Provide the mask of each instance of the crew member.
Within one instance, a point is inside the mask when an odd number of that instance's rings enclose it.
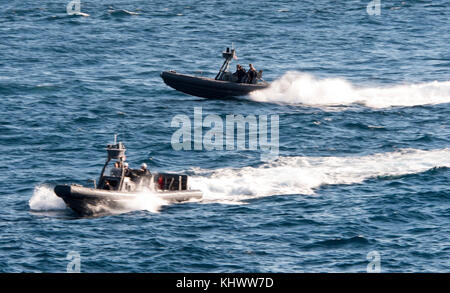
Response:
[[[140,171],[142,175],[151,175],[151,172],[147,169],[147,165],[146,163],[142,163],[141,166],[141,167]]]
[[[246,73],[245,69],[239,64],[237,64],[236,68],[236,72],[234,74],[237,78],[237,82],[240,83],[241,83],[243,78],[245,77]]]
[[[255,68],[254,68],[252,64],[249,64],[249,69],[247,73],[247,83],[252,84],[252,83],[256,83],[257,76],[257,72]]]
[[[103,189],[108,190],[113,190],[112,186],[111,186],[109,181],[107,180],[106,179]]]
[[[130,175],[131,170],[129,168],[129,164],[126,162],[123,163],[124,169],[124,176],[125,176],[129,177]]]
[[[118,161],[114,163],[114,168],[111,169],[110,175],[114,177],[119,177],[121,176],[120,161],[119,163]]]
[[[164,188],[164,179],[162,175],[159,175],[158,179],[158,183],[159,189],[163,190]]]

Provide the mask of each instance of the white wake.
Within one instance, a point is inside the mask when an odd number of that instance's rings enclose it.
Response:
[[[274,195],[295,194],[313,195],[318,187],[325,185],[340,184],[353,184],[360,183],[367,179],[382,176],[394,176],[419,173],[437,167],[450,167],[450,148],[426,151],[413,149],[405,149],[387,153],[382,153],[365,156],[333,157],[282,157],[271,163],[264,164],[258,167],[245,167],[240,169],[226,168],[214,170],[206,170],[200,169],[194,170],[195,175],[190,178],[191,188],[203,190],[204,194],[204,202],[240,203],[244,200],[252,198]]]
[[[425,83],[409,84],[399,85],[387,87],[357,87],[344,79],[338,78],[333,78],[319,79],[309,74],[298,72],[288,72],[279,79],[272,82],[269,88],[251,93],[250,99],[260,102],[272,102],[290,104],[297,104],[313,106],[328,106],[360,104],[373,108],[385,108],[395,106],[413,106],[446,103],[450,102],[450,81],[439,82],[437,81]]]

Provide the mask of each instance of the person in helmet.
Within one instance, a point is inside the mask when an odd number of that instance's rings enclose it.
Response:
[[[131,176],[131,171],[133,171],[129,168],[129,164],[126,162],[123,163],[124,172],[124,176],[129,177]]]
[[[147,165],[146,163],[142,163],[141,166],[140,170],[141,174],[146,175],[151,175],[150,171],[147,169]]]

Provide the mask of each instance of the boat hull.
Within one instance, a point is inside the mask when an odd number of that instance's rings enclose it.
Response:
[[[126,192],[103,190],[74,185],[57,185],[54,189],[55,194],[59,197],[63,199],[67,206],[69,207],[81,216],[91,216],[97,214],[108,213],[114,210],[122,210],[127,209],[127,205],[133,200],[142,195],[142,193],[134,192]],[[179,202],[202,198],[202,192],[197,190],[183,190],[179,191],[157,191],[153,192],[148,196],[154,196],[170,202]]]
[[[211,78],[199,77],[177,73],[173,71],[165,71],[161,73],[161,77],[167,85],[177,90],[190,95],[212,99],[224,99],[248,95],[251,92],[267,88],[269,85],[268,83],[250,84],[216,80]]]

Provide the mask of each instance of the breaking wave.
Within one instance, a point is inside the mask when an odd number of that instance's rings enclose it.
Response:
[[[214,170],[194,170],[195,175],[190,178],[191,188],[203,190],[204,194],[203,202],[239,203],[243,200],[265,196],[288,194],[301,194],[312,195],[318,187],[325,185],[342,184],[353,184],[360,183],[367,179],[382,176],[396,176],[423,172],[436,167],[450,167],[450,148],[426,151],[413,149],[404,149],[388,153],[382,153],[365,156],[335,157],[281,157],[273,162],[264,164],[258,167],[245,167],[240,169],[226,168]]]
[[[251,93],[250,99],[260,102],[273,102],[291,104],[300,104],[314,106],[333,106],[340,105],[361,104],[373,108],[385,108],[393,106],[413,106],[446,103],[450,102],[450,81],[440,82],[437,81],[425,83],[399,85],[388,87],[373,87],[359,88],[344,79],[338,78],[333,78],[319,79],[309,74],[298,72],[288,72],[279,79],[273,82],[269,88]]]

